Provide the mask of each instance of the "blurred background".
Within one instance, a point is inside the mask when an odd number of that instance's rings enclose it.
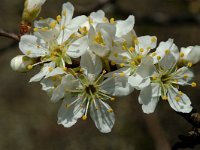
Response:
[[[0,150],[98,150],[167,150],[178,141],[178,135],[188,131],[192,128],[185,120],[178,115],[169,107],[167,103],[160,101],[154,114],[148,115],[143,114],[137,100],[138,92],[136,91],[131,95],[117,100],[111,104],[115,111],[116,119],[115,125],[111,133],[107,134],[101,134],[95,127],[93,123],[90,119],[86,121],[79,120],[77,124],[71,128],[67,129],[62,126],[57,125],[57,112],[61,103],[51,103],[45,92],[41,91],[41,86],[37,83],[28,83],[30,77],[34,75],[34,71],[27,74],[21,74],[12,71],[9,65],[11,59],[16,55],[21,54],[18,48],[18,43],[10,39],[0,37]],[[106,12],[108,18],[113,17],[117,19],[126,19],[130,13],[136,16],[136,20],[135,29],[138,36],[145,35],[153,35],[157,36],[159,41],[163,40],[165,41],[169,38],[174,38],[176,44],[180,47],[184,47],[197,44],[200,45],[200,0],[106,0],[71,0],[75,8],[75,15],[82,14],[88,15],[91,11],[102,9]],[[0,11],[0,27],[8,31],[18,33],[18,29],[24,1],[20,0],[1,0]],[[45,17],[56,17],[61,11],[62,3],[67,2],[62,0],[48,0],[43,8],[40,16]],[[182,90],[187,93],[191,99],[194,106],[200,111],[200,85],[196,88],[186,87]],[[195,80],[198,84],[200,81],[200,66],[198,65],[192,68],[196,75]],[[193,149],[199,150],[200,146],[197,146]]]

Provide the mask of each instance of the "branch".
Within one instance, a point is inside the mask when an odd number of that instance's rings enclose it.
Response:
[[[178,150],[180,148],[193,148],[197,145],[200,144],[200,113],[199,113],[194,109],[189,113],[176,113],[178,114],[190,123],[193,127],[191,131],[190,131],[185,135],[179,135],[179,137],[180,141],[177,142],[173,145],[172,150]]]
[[[14,40],[19,41],[20,40],[20,36],[14,33],[10,33],[2,29],[0,29],[0,36],[6,37]]]

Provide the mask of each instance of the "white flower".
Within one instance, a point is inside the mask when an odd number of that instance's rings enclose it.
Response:
[[[190,100],[187,95],[186,95],[182,92],[177,89],[179,89],[179,85],[190,85],[195,88],[196,84],[197,83],[189,83],[193,76],[193,74],[187,67],[177,68],[177,59],[172,55],[174,54],[168,53],[170,54],[165,54],[165,55],[161,61],[156,64],[155,63],[154,73],[151,77],[151,84],[148,86],[142,89],[140,94],[139,99],[140,104],[142,104],[142,108],[145,113],[150,113],[154,112],[156,106],[160,98],[160,97],[164,100],[168,101],[170,106],[176,111],[178,112],[189,113],[192,109],[191,103]]]
[[[56,101],[64,97],[64,100],[58,113],[58,124],[61,124],[66,127],[70,127],[76,123],[78,119],[82,117],[83,120],[86,120],[88,111],[90,111],[90,115],[96,126],[102,133],[106,133],[110,132],[114,124],[115,120],[113,111],[110,106],[105,102],[111,100],[115,99],[111,96],[121,96],[126,95],[130,93],[129,89],[130,89],[126,79],[124,78],[119,79],[115,78],[109,78],[103,81],[105,70],[101,75],[102,66],[100,58],[90,52],[87,52],[82,56],[81,61],[81,66],[83,70],[83,75],[76,75],[76,77],[69,74],[64,77],[61,83],[53,93],[53,97]]]
[[[191,65],[198,63],[200,60],[200,46],[190,46],[186,48],[181,48],[180,55],[180,63],[184,63],[182,64],[187,65],[190,67],[191,67]]]
[[[112,48],[112,42],[115,36],[116,28],[114,25],[110,24],[105,24],[106,23],[102,24],[98,24],[96,27],[96,29],[91,26],[89,31],[88,38],[89,42],[89,46],[90,50],[94,52],[97,55],[101,57],[103,57],[107,56]]]
[[[35,60],[24,55],[19,55],[15,57],[11,60],[10,64],[11,68],[15,71],[22,72],[26,72],[30,70],[29,68],[28,70],[28,66],[34,64]]]
[[[126,36],[126,40],[120,45],[121,44],[117,43],[117,46],[114,46],[109,57],[109,60],[111,60],[111,64],[116,64],[120,66],[121,67],[120,69],[110,73],[107,75],[119,76],[123,77],[124,76],[128,76],[129,84],[136,88],[142,87],[147,85],[149,84],[149,80],[147,77],[152,73],[151,70],[152,66],[153,68],[153,64],[151,63],[153,60],[151,57],[147,56],[150,51],[156,47],[157,38],[154,36],[144,36],[136,38],[129,33],[128,35],[131,37],[127,38]]]
[[[170,53],[174,56],[176,60],[179,58],[179,51],[177,46],[173,43],[173,39],[168,39],[168,41],[164,42],[160,42],[159,46],[155,49],[157,50],[150,55],[152,56],[154,60],[154,64],[160,61],[165,55],[166,54]]]

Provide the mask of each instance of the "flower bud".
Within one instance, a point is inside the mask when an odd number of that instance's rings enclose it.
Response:
[[[24,12],[23,10],[22,20],[27,22],[31,22],[35,19],[36,19],[40,12],[42,6],[45,2],[47,0],[26,0],[24,6]]]
[[[19,55],[15,57],[11,60],[10,65],[13,70],[19,72],[26,72],[30,70],[28,66],[32,65],[33,63],[34,65],[35,60],[24,55]]]

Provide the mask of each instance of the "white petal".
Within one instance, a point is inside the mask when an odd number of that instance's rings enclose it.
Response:
[[[51,18],[47,18],[47,19],[40,20],[38,21],[34,21],[34,24],[35,28],[38,28],[38,31],[33,33],[35,34],[33,35],[35,35],[40,38],[48,42],[49,41],[54,40],[58,37],[59,33],[59,29],[58,24],[53,28],[51,28],[51,23],[53,23],[57,22],[57,21]],[[47,27],[50,29],[46,30],[41,29],[45,27]]]
[[[67,27],[67,28],[72,30],[77,31],[80,26],[82,26],[82,24],[86,22],[88,18],[86,16],[82,15],[80,16],[78,16],[72,19],[70,23]]]
[[[128,84],[128,77],[112,77],[114,78],[109,78],[104,81],[103,82],[101,88],[103,90],[108,94],[114,96],[124,96],[128,95],[133,92],[134,88],[129,85],[131,84]]]
[[[169,40],[165,42],[161,42],[157,48],[155,52],[158,54],[152,58],[154,58],[154,63],[156,63],[162,59],[165,55],[165,51],[168,50],[169,50],[171,54],[175,57],[176,61],[178,61],[179,57],[179,51],[177,46],[173,43],[173,39],[169,39]],[[162,58],[158,60],[157,57],[159,56]]]
[[[191,46],[186,48],[181,48],[181,52],[185,54],[184,55],[183,59],[189,61],[187,62],[192,62],[192,64],[195,64],[199,62],[200,60],[200,46],[193,46],[195,47]]]
[[[43,77],[44,79],[44,75],[45,77],[49,72],[49,67],[43,67],[40,72],[35,75],[31,78],[29,82],[37,82],[41,80]]]
[[[70,74],[68,74],[62,78],[61,84],[57,86],[55,90],[53,92],[53,96],[52,94],[51,100],[52,102],[56,102],[63,98],[67,92],[66,90],[69,90],[68,95],[70,92],[70,90],[72,90],[78,87],[79,83],[78,80],[77,80]]]
[[[65,3],[64,3],[62,7],[62,13],[61,26],[67,26],[71,21],[73,16],[74,10],[74,9],[73,5],[69,2]]]
[[[85,36],[81,38],[72,43],[69,47],[66,53],[68,53],[66,54],[73,58],[77,58],[83,55],[86,51],[88,47],[88,44],[87,37]]]
[[[31,35],[23,35],[20,40],[19,45],[20,50],[26,55],[30,57],[38,57],[47,55],[49,52],[48,50],[44,45],[45,42],[43,40],[39,39],[35,36]]]
[[[152,97],[149,103],[145,105],[144,103],[142,106],[142,108],[143,112],[147,114],[152,113],[154,112],[158,102],[159,102],[159,98],[161,97]]]
[[[68,128],[72,126],[76,123],[78,119],[82,117],[85,110],[85,108],[83,107],[81,107],[82,101],[83,100],[79,98],[79,100],[74,104],[67,108],[67,105],[71,103],[76,100],[77,100],[77,97],[73,97],[73,98],[65,100],[63,100],[63,102],[58,112],[58,116],[57,114],[58,119],[57,123],[60,124],[64,125],[63,126]]]
[[[188,85],[188,83],[194,76],[193,72],[191,71],[186,67],[181,67],[183,68],[179,68],[176,72],[176,74],[174,78],[178,80],[178,84],[181,85]],[[186,76],[188,77],[185,77]]]
[[[160,60],[159,64],[163,70],[167,71],[168,70],[173,69],[177,62],[176,58],[174,56],[174,54],[173,56],[170,52],[170,54],[165,55],[161,61]]]
[[[45,76],[45,78],[51,77],[56,75],[65,74],[65,72],[62,68],[58,67],[54,69]]]
[[[178,89],[175,88],[171,86],[172,87],[168,89],[168,101],[170,105],[174,110],[178,112],[187,113],[191,112],[192,109],[191,102],[188,96],[183,93],[182,92],[182,97],[179,93]],[[176,97],[179,96],[180,100],[178,101],[176,101]]]
[[[91,52],[90,51],[86,51],[86,53],[82,55],[80,64],[81,68],[83,68],[85,72],[85,74],[95,74],[96,76],[97,77],[100,73],[102,70],[102,63],[100,58]]]
[[[137,53],[142,55],[145,56],[146,56],[148,52],[156,47],[157,43],[157,38],[154,36],[150,36],[146,35],[148,36],[142,36],[137,38],[138,42],[138,44],[136,44],[135,49]],[[152,40],[153,39],[155,40]]]
[[[139,75],[140,74],[136,74],[131,76],[130,76],[128,80],[128,83],[133,87],[139,90],[140,90],[149,85],[150,83],[150,78],[144,78]]]
[[[133,29],[135,23],[135,19],[134,16],[130,15],[125,21],[119,20],[121,21],[117,21],[116,26],[116,30],[117,28],[116,32],[116,36],[119,37],[120,37],[127,34],[128,33]]]
[[[90,16],[93,21],[93,22],[98,23],[102,23],[103,21],[104,16],[105,18],[105,13],[101,10],[96,11],[98,12],[92,12],[90,15]]]
[[[107,104],[104,102],[100,100],[96,100],[96,106],[98,107],[97,110],[93,102],[91,105],[90,108],[90,113],[91,117],[94,122],[96,126],[99,130],[100,132],[105,133],[111,132],[112,129],[115,122],[115,117],[113,112],[109,112],[108,110],[111,110],[111,107]]]
[[[141,63],[138,67],[136,73],[140,75],[142,78],[146,78],[150,76],[155,72],[155,68],[153,63],[153,59],[151,57],[147,56],[148,57],[143,58]]]
[[[30,12],[34,10],[34,9],[38,9],[44,4],[46,0],[26,0],[27,4],[27,8],[29,12],[30,10]]]

